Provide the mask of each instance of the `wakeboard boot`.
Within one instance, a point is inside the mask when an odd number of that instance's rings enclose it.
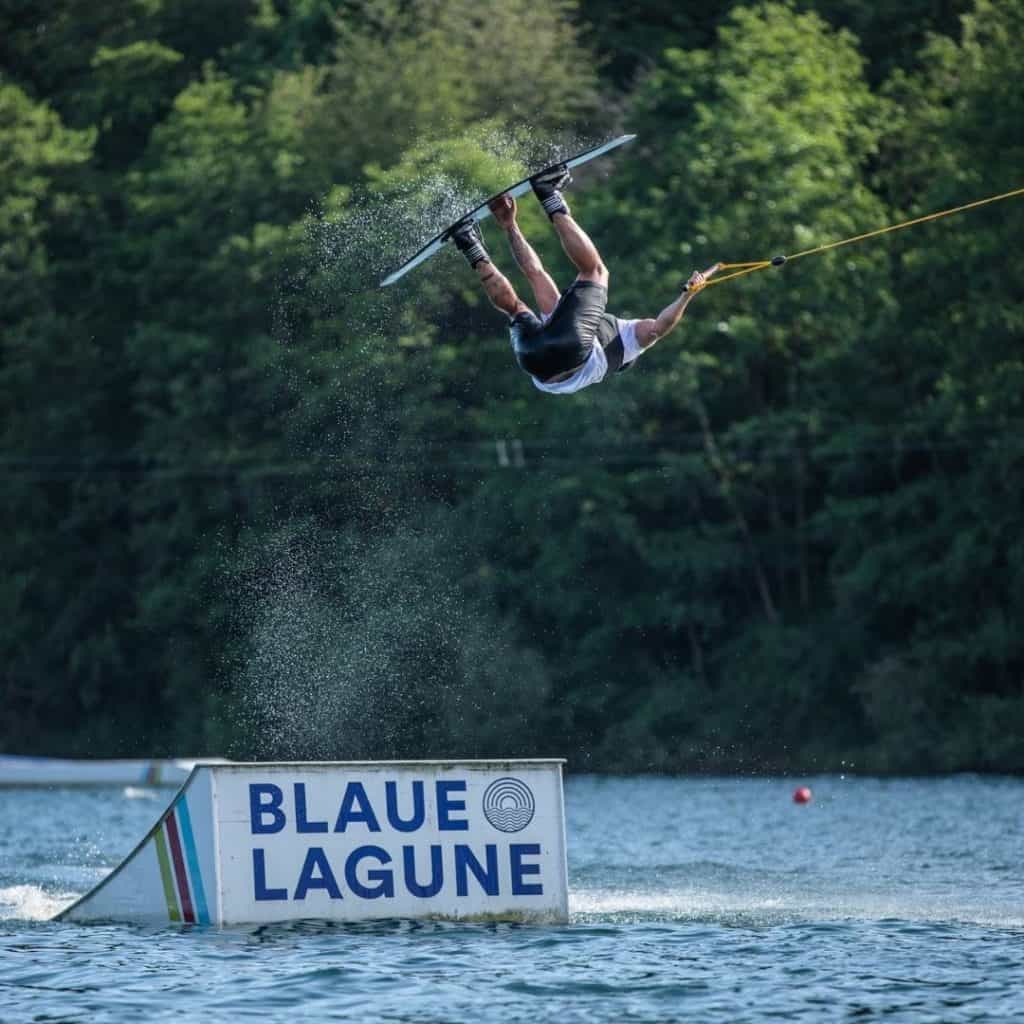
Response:
[[[568,167],[564,164],[559,164],[542,172],[529,180],[534,193],[550,218],[559,213],[569,214],[570,210],[562,194],[562,190],[573,180]]]
[[[447,237],[466,258],[471,268],[475,268],[478,263],[489,260],[489,256],[485,247],[478,224],[470,217],[453,226]]]

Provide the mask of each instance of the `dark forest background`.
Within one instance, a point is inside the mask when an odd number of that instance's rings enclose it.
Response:
[[[1015,199],[709,289],[635,370],[568,399],[540,395],[512,363],[505,331],[457,257],[445,253],[384,293],[375,282],[453,216],[542,159],[628,129],[638,142],[580,172],[569,198],[611,267],[613,312],[654,316],[696,266],[794,251],[1024,185],[1024,0],[805,0],[783,3],[574,0],[0,0],[0,553],[0,750],[93,755],[220,753],[244,758],[566,754],[577,770],[1024,771],[1024,199]],[[530,199],[521,221],[564,286],[571,271]],[[487,238],[501,266],[512,262],[492,225]]]

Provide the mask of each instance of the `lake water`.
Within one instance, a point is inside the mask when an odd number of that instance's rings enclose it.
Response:
[[[792,803],[793,780],[570,777],[566,784],[572,921],[564,927],[393,922],[353,927],[321,924],[225,929],[59,925],[46,920],[118,864],[160,814],[171,793],[151,790],[0,791],[0,1021],[237,1021],[244,1018],[421,1022],[818,1021],[873,1020],[925,1022],[1024,1020],[1024,780],[959,777],[923,780],[809,779],[815,799],[804,807]]]

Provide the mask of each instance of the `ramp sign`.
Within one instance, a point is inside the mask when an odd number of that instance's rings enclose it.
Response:
[[[59,916],[68,921],[106,920],[210,924],[258,923],[311,918],[341,921],[432,916],[456,919],[491,918],[561,922],[567,920],[567,890],[561,760],[509,761],[237,764],[197,766],[167,812],[137,848],[109,877]]]

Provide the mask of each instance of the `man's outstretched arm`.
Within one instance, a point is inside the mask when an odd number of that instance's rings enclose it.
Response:
[[[526,239],[519,227],[516,218],[516,203],[513,197],[505,195],[491,203],[490,208],[497,222],[506,233],[512,253],[520,269],[531,285],[539,311],[545,316],[550,314],[558,302],[559,292],[552,278],[545,269],[538,255]]]
[[[636,338],[641,349],[647,349],[673,330],[680,322],[690,301],[704,286],[707,280],[720,269],[720,264],[716,264],[702,272],[694,272],[689,279],[686,286],[677,299],[668,306],[654,319],[641,320],[636,326]]]

